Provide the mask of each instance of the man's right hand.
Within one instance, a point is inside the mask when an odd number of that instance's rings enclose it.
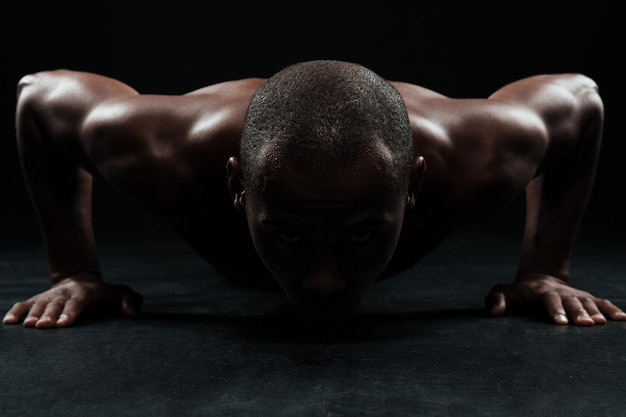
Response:
[[[125,285],[114,285],[103,282],[96,275],[89,273],[79,273],[54,284],[51,288],[27,300],[15,303],[3,318],[2,324],[17,324],[24,317],[23,326],[39,328],[66,327],[72,325],[84,310],[97,304],[105,309],[114,309],[129,317],[137,317],[143,302],[143,297]]]

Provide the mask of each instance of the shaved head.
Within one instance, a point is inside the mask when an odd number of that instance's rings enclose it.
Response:
[[[271,173],[285,164],[301,173],[316,174],[340,170],[344,167],[352,164],[364,155],[374,153],[387,162],[389,180],[396,184],[399,190],[406,190],[413,156],[413,145],[407,112],[400,94],[391,84],[370,70],[360,65],[341,61],[324,60],[300,63],[287,67],[270,78],[257,89],[250,102],[243,129],[240,152],[244,183],[248,189],[259,189]]]

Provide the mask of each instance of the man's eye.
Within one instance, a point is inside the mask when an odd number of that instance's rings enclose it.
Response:
[[[358,232],[353,232],[349,234],[349,239],[354,243],[365,243],[369,241],[373,236],[373,232],[371,231],[356,231]]]
[[[291,244],[300,242],[302,239],[302,234],[297,232],[291,231],[279,231],[278,234],[279,239],[285,243],[287,243]]]

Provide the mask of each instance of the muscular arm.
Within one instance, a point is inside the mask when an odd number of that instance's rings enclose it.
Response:
[[[132,313],[137,306],[138,295],[123,287],[115,287],[102,283],[97,257],[91,219],[92,173],[95,169],[82,140],[82,125],[96,104],[108,99],[136,93],[128,87],[113,80],[95,75],[65,71],[55,71],[26,76],[19,82],[16,118],[16,125],[19,155],[26,184],[37,214],[45,243],[52,289],[23,302],[16,303],[2,321],[6,324],[15,323],[25,315],[24,326],[48,327],[70,325],[83,308],[103,298],[133,296],[126,300],[126,313]]]
[[[493,314],[503,314],[507,302],[531,302],[543,304],[555,323],[564,324],[570,320],[579,325],[592,325],[606,322],[605,314],[614,319],[626,320],[626,315],[607,300],[599,299],[586,292],[574,289],[568,286],[572,253],[579,227],[593,184],[601,141],[603,121],[603,104],[594,81],[579,74],[532,77],[510,85],[494,93],[490,98],[528,107],[536,112],[545,127],[545,151],[537,163],[537,175],[526,188],[526,219],[521,258],[514,287],[499,286],[494,289],[487,300]]]
[[[216,170],[223,171],[227,157],[235,153],[249,98],[263,80],[251,79],[216,84],[183,96],[141,95],[123,83],[95,74],[62,70],[39,73],[25,77],[19,82],[16,123],[19,153],[27,185],[40,222],[47,252],[52,288],[25,301],[16,303],[2,321],[6,324],[16,323],[25,315],[24,326],[46,327],[71,325],[83,309],[98,303],[119,308],[128,316],[136,315],[141,304],[141,296],[125,286],[114,286],[103,282],[99,270],[91,219],[92,175],[100,176],[111,185],[127,193],[145,208],[165,214],[184,203],[204,195],[211,176]]]

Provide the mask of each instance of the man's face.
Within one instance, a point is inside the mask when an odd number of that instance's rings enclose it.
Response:
[[[366,290],[381,274],[392,256],[399,237],[404,215],[406,194],[398,192],[388,173],[388,166],[383,156],[371,154],[340,170],[313,175],[299,172],[282,163],[272,171],[261,190],[246,190],[245,208],[252,238],[258,253],[269,270],[285,292],[296,311],[312,325],[328,327],[341,324],[348,320],[357,308]]]

